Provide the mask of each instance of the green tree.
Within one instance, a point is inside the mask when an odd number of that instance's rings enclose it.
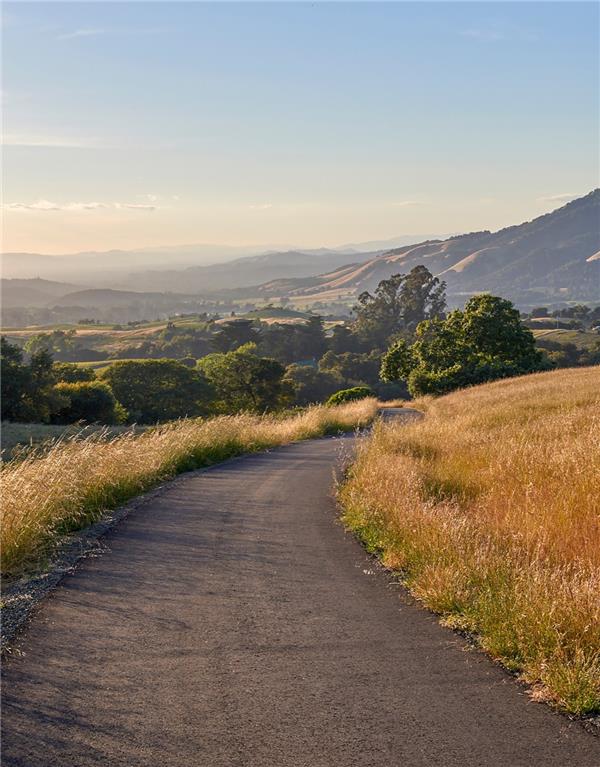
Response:
[[[357,305],[354,309],[356,317],[354,329],[361,340],[372,347],[384,348],[392,337],[400,333],[413,331],[419,323],[425,320],[442,317],[446,308],[445,284],[431,274],[426,267],[421,265],[413,268],[408,275],[398,274],[380,282],[374,293],[364,292],[359,296]]]
[[[74,363],[64,362],[58,362],[53,365],[54,378],[58,382],[72,383],[85,382],[89,382],[95,380],[96,376],[95,371],[91,368],[78,365]]]
[[[327,347],[327,343],[324,328],[322,316],[311,316],[306,322],[293,326],[296,331],[297,342],[296,355],[296,360],[319,359],[325,351]]]
[[[413,331],[419,323],[427,319],[443,318],[446,308],[445,282],[441,282],[438,278],[433,276],[425,266],[420,265],[413,268],[406,276],[400,288],[400,302],[402,306],[404,327]]]
[[[183,417],[192,417],[208,414],[214,391],[200,371],[190,368],[174,360],[164,359],[150,360],[120,361],[113,364],[98,376],[109,385],[118,401],[127,410],[130,422],[151,423],[171,420]]]
[[[363,384],[374,385],[378,382],[381,359],[381,354],[376,351],[366,354],[347,352],[339,354],[329,351],[324,354],[319,363],[319,370],[334,376],[341,385],[350,386]]]
[[[214,408],[220,413],[233,413],[244,411],[259,413],[277,409],[290,402],[293,397],[293,389],[289,383],[284,381],[285,367],[273,359],[257,356],[255,344],[246,344],[233,351],[226,353],[213,353],[199,360],[198,368],[218,393]]]
[[[44,351],[62,360],[68,360],[73,358],[75,346],[75,338],[76,332],[74,328],[67,331],[57,330],[47,333],[36,334],[27,341],[24,348],[27,353],[31,355],[35,355],[39,352]]]
[[[55,389],[52,356],[44,349],[34,352],[28,364],[24,362],[22,349],[11,344],[3,337],[1,341],[1,418],[6,420],[28,422],[48,422],[52,413],[66,402]]]
[[[105,383],[98,381],[82,381],[73,383],[61,382],[56,385],[56,391],[67,400],[68,404],[60,408],[52,414],[51,421],[57,424],[67,424],[79,422],[92,423],[100,423],[109,425],[120,423],[126,420],[126,411],[117,401],[110,387]]]
[[[18,420],[19,413],[22,401],[29,387],[31,375],[29,367],[24,364],[22,350],[17,346],[9,343],[3,336],[0,340],[1,348],[1,414],[2,420]]]
[[[261,355],[267,357],[274,359],[284,364],[290,364],[301,359],[297,353],[297,332],[295,326],[291,324],[278,323],[262,324],[260,332],[260,341],[258,345],[258,349]]]
[[[356,353],[361,351],[361,344],[358,337],[350,328],[345,325],[338,324],[333,327],[328,343],[329,350],[336,354],[341,354],[347,352],[352,352]]]
[[[531,332],[521,323],[519,313],[508,300],[486,294],[471,297],[464,309],[451,312],[445,320],[440,319],[426,320],[418,325],[415,342],[409,346],[403,339],[392,346],[382,360],[381,376],[384,381],[405,380],[412,395],[445,393],[454,389],[499,378],[541,370],[548,366],[539,350],[535,348],[535,340]]]
[[[327,342],[324,330],[322,316],[312,316],[305,322],[296,324],[280,323],[262,324],[260,330],[259,351],[265,356],[270,357],[286,364],[302,361],[319,359],[327,347]]]
[[[236,319],[223,324],[213,338],[211,342],[212,347],[218,352],[225,353],[232,351],[248,343],[258,342],[258,332],[254,325],[254,321],[246,319]]]
[[[286,370],[284,381],[290,383],[295,392],[294,399],[295,404],[303,406],[324,401],[340,387],[340,382],[335,376],[317,369],[311,365],[303,365],[291,364]]]
[[[547,307],[542,306],[538,307],[534,307],[530,313],[530,318],[544,318],[549,317],[549,311]]]

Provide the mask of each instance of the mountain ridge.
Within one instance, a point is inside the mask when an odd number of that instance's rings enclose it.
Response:
[[[486,230],[453,236],[444,240],[432,240],[389,250],[359,264],[349,264],[315,278],[310,286],[288,286],[287,296],[291,299],[316,300],[348,298],[364,290],[373,290],[380,280],[399,272],[405,272],[422,263],[435,275],[446,281],[449,295],[460,296],[487,291],[502,295],[522,303],[528,300],[559,299],[600,300],[600,189],[595,189],[587,195],[534,219],[493,232]],[[273,282],[260,287],[272,293],[277,290],[277,284]]]

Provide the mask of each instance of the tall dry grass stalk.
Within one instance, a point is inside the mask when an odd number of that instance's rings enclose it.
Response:
[[[579,715],[600,710],[600,367],[556,371],[494,383],[415,403],[427,413],[422,421],[406,425],[380,424],[361,449],[347,484],[340,490],[346,521],[387,564],[402,573],[411,592],[450,623],[475,633],[484,649],[533,684],[536,696],[553,699],[558,705]]]
[[[377,413],[377,401],[370,399],[335,407],[316,406],[289,417],[240,415],[219,417],[207,420],[187,419],[157,427],[137,435],[128,433],[109,439],[102,433],[55,443],[41,455],[32,454],[24,459],[7,462],[1,471],[2,517],[0,540],[2,548],[2,573],[15,575],[39,563],[62,534],[81,528],[99,518],[105,510],[113,508],[156,484],[181,472],[216,463],[233,456],[309,438],[349,430],[369,424]]]

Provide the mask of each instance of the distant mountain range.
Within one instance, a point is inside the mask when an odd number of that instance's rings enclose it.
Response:
[[[169,246],[131,250],[92,251],[61,255],[48,255],[35,253],[11,252],[2,254],[2,277],[8,279],[41,278],[51,280],[68,280],[79,284],[93,282],[108,286],[132,272],[153,269],[183,269],[190,266],[202,264],[206,265],[262,252],[259,248],[209,245],[197,245]]]
[[[424,239],[424,235],[405,235],[378,243],[358,244],[333,248],[306,249],[286,245],[240,246],[197,244],[99,252],[93,251],[62,255],[48,255],[36,253],[2,253],[2,278],[7,279],[28,279],[37,278],[110,288],[141,290],[158,290],[187,291],[191,288],[201,291],[230,287],[246,286],[282,276],[303,276],[325,271],[348,261],[371,256],[395,246],[415,243]],[[256,259],[246,264],[240,272],[240,262],[249,258]]]
[[[495,232],[485,231],[444,238],[428,238],[418,243],[412,240],[398,247],[362,252],[352,248],[274,251],[245,256],[210,265],[196,265],[206,253],[197,249],[211,246],[185,246],[181,249],[160,248],[144,251],[126,251],[58,257],[35,254],[5,254],[3,268],[2,295],[4,307],[122,307],[135,302],[147,302],[149,307],[186,305],[202,296],[274,300],[285,297],[299,304],[339,301],[352,303],[360,292],[374,289],[380,281],[396,273],[406,273],[415,266],[423,263],[433,274],[446,281],[450,304],[459,305],[472,293],[487,291],[509,298],[522,307],[576,300],[600,303],[600,189],[533,220]],[[40,275],[69,273],[59,282],[42,279],[6,279],[20,270]],[[197,259],[195,265],[184,268],[159,268],[179,258]]]
[[[351,260],[369,260],[378,253],[352,253],[323,250],[318,253],[292,250],[285,252],[274,252],[236,259],[225,263],[208,266],[191,267],[184,270],[150,271],[133,274],[121,281],[124,286],[134,286],[139,290],[154,290],[161,289],[176,292],[202,292],[246,288],[266,282],[283,278],[299,278],[335,269]]]
[[[44,307],[57,302],[64,296],[80,289],[78,285],[34,278],[36,279],[1,279],[2,289],[1,295],[3,308],[26,307]]]
[[[262,293],[275,296],[284,295],[303,302],[348,299],[365,290],[372,290],[380,281],[396,273],[406,273],[416,265],[423,264],[435,275],[446,281],[449,295],[456,304],[472,293],[487,291],[507,297],[522,305],[546,301],[576,300],[600,302],[600,189],[589,194],[534,220],[495,232],[483,231],[391,249],[370,259],[346,265],[310,279],[272,281],[260,287]]]

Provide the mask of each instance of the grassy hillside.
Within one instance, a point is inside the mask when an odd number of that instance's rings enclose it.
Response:
[[[110,439],[103,433],[58,443],[38,457],[35,453],[25,459],[8,462],[2,469],[2,522],[0,535],[3,573],[13,575],[35,565],[47,555],[63,534],[81,528],[99,518],[106,509],[113,508],[158,483],[185,471],[212,464],[230,457],[308,438],[351,429],[368,424],[378,412],[375,400],[370,399],[336,407],[316,406],[296,414],[265,416],[242,415],[177,421],[136,434],[129,431]]]
[[[579,348],[584,349],[590,349],[600,342],[600,334],[596,332],[588,332],[581,330],[558,329],[547,329],[531,330],[536,340],[540,339],[548,340],[562,344],[572,343]]]
[[[374,289],[379,281],[397,273],[406,273],[422,263],[434,274],[447,282],[449,296],[462,299],[471,293],[488,292],[507,297],[524,305],[537,305],[549,301],[579,300],[596,301],[600,268],[600,231],[597,224],[600,205],[600,190],[596,190],[536,219],[495,232],[482,231],[396,248],[368,260],[353,264],[345,264],[307,285],[298,284],[287,293],[297,305],[302,300],[332,300]]]
[[[141,344],[146,341],[156,340],[169,324],[167,320],[159,320],[129,326],[98,324],[100,325],[84,325],[60,324],[49,326],[35,326],[16,329],[7,329],[2,333],[10,343],[22,346],[32,337],[42,333],[49,333],[55,330],[75,330],[75,342],[76,348],[83,348],[97,352],[97,362],[108,364],[109,355],[119,354],[124,349],[130,350],[135,348],[136,344]],[[193,316],[173,320],[169,322],[179,329],[195,330],[203,326],[205,321]]]
[[[346,522],[390,568],[401,572],[413,594],[452,625],[472,632],[485,650],[532,684],[535,694],[577,714],[600,711],[600,469],[600,367],[561,370],[497,382],[416,403],[427,413],[422,421],[406,426],[390,424],[377,426],[373,437],[361,447],[351,475],[341,490]]]

